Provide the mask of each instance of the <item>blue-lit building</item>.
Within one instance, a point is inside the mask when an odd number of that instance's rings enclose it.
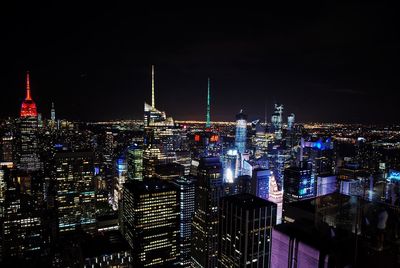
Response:
[[[246,150],[246,145],[247,125],[247,115],[244,114],[242,109],[239,114],[236,115],[236,128],[235,141],[235,145],[237,149],[239,154],[243,154]]]
[[[294,127],[295,119],[295,115],[296,114],[292,113],[288,116],[287,121],[288,119],[287,125],[287,129],[288,131],[292,131]]]
[[[284,186],[284,203],[288,203],[297,201],[309,198],[315,197],[316,192],[315,189],[316,184],[314,178],[312,178],[311,173],[312,173],[310,169],[297,167],[290,167],[285,169],[284,174],[285,179]]]
[[[318,137],[320,138],[311,137],[306,138],[302,138],[301,143],[299,163],[307,162],[308,166],[312,169],[312,173],[313,179],[320,175],[330,175],[334,173],[335,163],[335,158],[334,145],[331,138]]]
[[[257,168],[253,170],[252,179],[252,194],[253,194],[258,197],[263,199],[268,200],[269,196],[269,182],[271,174],[271,170],[261,168]]]
[[[283,121],[282,116],[284,107],[282,106],[284,105],[276,104],[275,105],[274,112],[271,117],[271,123],[272,131],[275,135],[275,137],[277,140],[281,140],[282,138],[282,127]]]

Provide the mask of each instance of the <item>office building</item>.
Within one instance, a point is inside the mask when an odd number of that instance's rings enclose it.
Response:
[[[268,200],[269,196],[269,189],[270,177],[272,172],[267,169],[257,168],[253,170],[252,175],[252,193],[256,196],[263,199]]]
[[[136,144],[135,144],[127,148],[127,157],[128,179],[131,180],[142,180],[143,178],[143,150]]]
[[[178,190],[170,183],[157,179],[147,179],[143,181],[132,180],[124,184],[123,196],[120,209],[120,225],[122,233],[132,249],[133,267],[170,267],[178,263],[179,251],[178,247],[180,226],[179,195]]]
[[[38,116],[37,109],[36,105],[31,96],[30,80],[29,73],[27,71],[26,80],[26,96],[21,106],[20,117],[19,133],[18,168],[25,171],[36,171],[41,168],[41,164],[39,159],[38,150],[37,132],[38,130]]]
[[[284,185],[284,203],[298,201],[303,199],[310,198],[314,197],[316,193],[315,188],[315,182],[311,175],[311,170],[306,168],[292,167],[288,167],[290,168],[285,169],[284,176],[285,176]]]
[[[90,152],[58,152],[55,156],[55,165],[54,170],[56,185],[56,204],[58,215],[58,224],[60,233],[71,231],[81,228],[88,231],[94,231],[96,220],[96,201],[94,175],[94,155]]]
[[[192,267],[211,268],[217,267],[218,251],[218,215],[219,201],[223,194],[222,181],[222,166],[218,157],[205,157],[200,160],[197,170],[196,197],[196,210],[193,218],[192,231],[192,246],[191,251]]]
[[[274,267],[270,265],[271,236],[272,228],[276,222],[276,204],[249,194],[240,194],[229,196],[222,198],[220,206],[219,245],[219,261],[220,267]]]
[[[238,154],[242,154],[245,153],[246,149],[247,129],[247,115],[243,114],[243,110],[240,110],[239,114],[236,115],[236,127],[235,142],[235,146],[238,150]]]
[[[192,221],[194,215],[195,209],[195,181],[194,177],[179,177],[172,180],[171,183],[176,186],[177,189],[179,189],[180,215],[180,224],[179,247],[179,263],[178,261],[180,267],[190,267],[191,259]]]

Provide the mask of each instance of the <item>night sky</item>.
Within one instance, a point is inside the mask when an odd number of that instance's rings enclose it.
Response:
[[[0,12],[1,57],[0,62],[0,117],[18,116],[20,104],[24,97],[25,70],[30,70],[32,93],[40,113],[49,118],[51,102],[55,101],[58,118],[93,120],[142,118],[144,100],[151,101],[151,63],[156,65],[156,107],[177,119],[205,119],[207,76],[212,78],[212,120],[232,120],[242,107],[251,119],[264,118],[265,106],[270,117],[274,102],[284,103],[285,113],[294,112],[298,121],[381,123],[399,123],[399,80],[400,48],[397,12],[395,8],[382,4],[310,5],[257,8],[191,9],[176,9],[166,10],[112,5],[108,5],[83,6],[79,5],[1,7]]]

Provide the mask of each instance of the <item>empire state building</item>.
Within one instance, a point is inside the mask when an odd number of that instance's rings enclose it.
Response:
[[[24,101],[22,102],[20,114],[20,126],[19,130],[20,138],[20,144],[18,168],[22,170],[28,171],[32,171],[39,170],[41,166],[37,152],[38,148],[37,139],[37,134],[38,122],[37,109],[36,105],[31,96],[30,81],[29,72],[27,72],[26,77],[26,96]]]

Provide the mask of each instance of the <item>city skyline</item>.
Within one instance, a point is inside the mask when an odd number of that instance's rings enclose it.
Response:
[[[298,122],[399,123],[394,111],[397,104],[392,91],[397,89],[396,71],[398,36],[394,28],[394,12],[383,4],[367,4],[359,6],[349,4],[344,6],[325,5],[301,7],[297,12],[279,9],[270,12],[233,9],[225,12],[209,10],[204,21],[202,10],[187,9],[173,12],[145,9],[143,13],[126,14],[122,7],[107,9],[103,6],[60,9],[54,6],[44,8],[39,6],[13,8],[5,18],[11,26],[4,32],[7,50],[0,74],[2,92],[0,117],[18,116],[17,107],[24,95],[25,72],[30,69],[32,91],[40,113],[49,118],[52,101],[60,117],[75,120],[139,119],[141,115],[143,101],[150,101],[151,64],[155,64],[155,85],[157,106],[178,120],[204,120],[207,94],[207,78],[211,77],[211,121],[232,121],[239,110],[243,108],[251,119],[264,119],[266,109],[269,118],[275,102],[285,103],[285,111],[293,112]],[[70,10],[76,15],[74,21],[69,19]],[[49,19],[55,22],[51,25],[46,24]]]

